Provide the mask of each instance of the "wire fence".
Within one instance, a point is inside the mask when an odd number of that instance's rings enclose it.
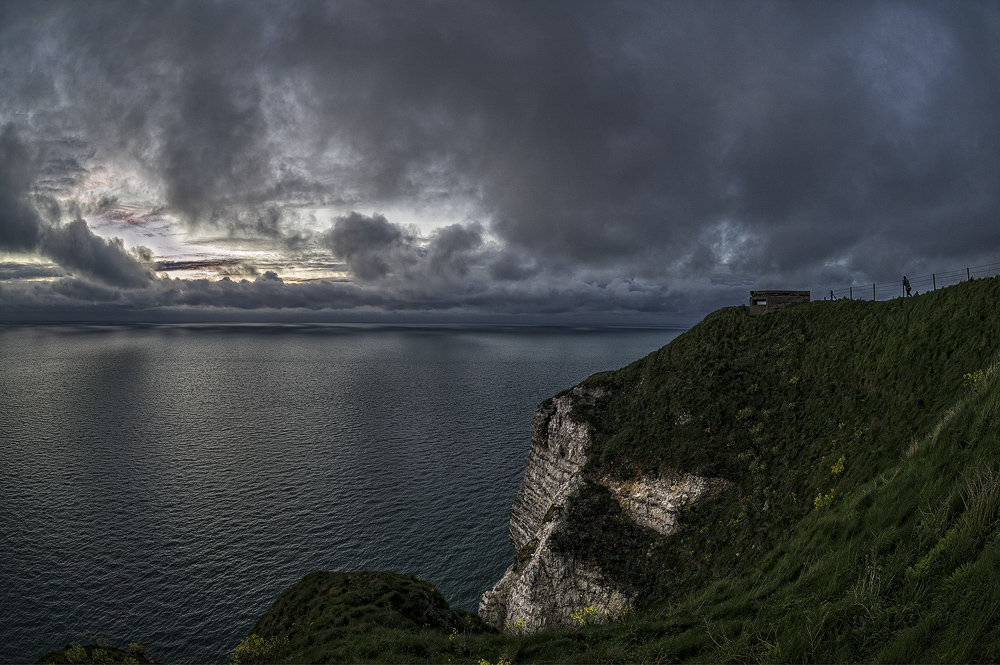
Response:
[[[1000,273],[1000,262],[908,278],[912,295],[933,290],[973,279],[996,276]],[[831,290],[829,294],[825,294],[823,299],[888,300],[906,295],[902,275],[898,280],[848,286]]]

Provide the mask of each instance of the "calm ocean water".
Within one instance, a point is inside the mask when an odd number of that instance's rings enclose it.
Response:
[[[519,483],[530,440],[530,417],[538,402],[596,372],[620,367],[673,340],[677,331],[330,326],[0,327],[0,662],[34,662],[44,651],[101,634],[116,645],[138,640],[159,660],[171,662],[220,662],[282,590],[313,570],[386,569],[416,574],[434,583],[455,607],[476,610],[479,595],[498,579],[514,554],[507,535],[508,510]]]

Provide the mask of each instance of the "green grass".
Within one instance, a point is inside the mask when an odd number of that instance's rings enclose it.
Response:
[[[1000,281],[987,279],[907,300],[888,302],[817,302],[761,317],[749,317],[745,308],[722,309],[663,349],[619,371],[593,377],[587,382],[605,388],[611,396],[579,411],[591,424],[596,446],[588,471],[625,477],[669,469],[725,477],[737,486],[725,499],[690,516],[680,534],[647,563],[657,580],[642,609],[648,614],[667,608],[668,624],[700,617],[688,630],[709,640],[661,638],[628,655],[630,659],[665,659],[791,661],[969,661],[997,659],[1000,588],[991,569],[996,557],[1000,454],[995,428],[1000,400],[997,376],[989,371],[998,361]]]
[[[585,473],[590,480],[566,517],[573,530],[551,541],[558,550],[596,562],[622,586],[641,592],[633,613],[619,623],[527,636],[487,628],[473,615],[451,609],[430,583],[393,573],[312,573],[283,594],[253,628],[272,660],[291,662],[588,662],[997,662],[1000,658],[1000,372],[994,372],[1000,351],[1000,278],[970,282],[917,297],[887,302],[820,301],[753,318],[745,306],[719,310],[662,349],[618,371],[598,374],[584,382],[607,392],[591,406],[578,406],[576,416],[589,422],[594,443]],[[685,514],[680,530],[668,539],[626,521],[612,497],[592,481],[605,474],[624,479],[667,471],[723,477],[732,484],[717,500]]]
[[[35,662],[42,664],[113,663],[145,664],[156,662],[149,659],[144,646],[136,643],[129,644],[125,649],[112,646],[103,638],[99,636],[93,636],[91,644],[67,644],[61,649],[46,653]]]
[[[431,584],[416,577],[385,572],[363,572],[353,573],[314,572],[283,593],[255,625],[252,634],[275,645],[267,655],[296,662],[421,662],[450,652],[458,656],[471,656],[463,646],[467,635],[490,631],[475,615],[459,610],[452,610],[445,599]],[[239,651],[233,659],[248,663],[254,658],[241,658]]]

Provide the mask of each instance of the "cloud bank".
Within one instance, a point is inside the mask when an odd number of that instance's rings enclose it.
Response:
[[[52,219],[46,223],[29,197],[29,187],[37,160],[19,139],[9,124],[0,133],[0,250],[36,252],[53,260],[62,267],[110,285],[128,288],[148,287],[154,277],[147,264],[151,258],[142,247],[128,252],[119,239],[106,240],[95,235],[84,220],[78,218],[66,224],[59,224],[60,210],[56,201],[43,199],[37,205],[46,209]]]
[[[1000,10],[992,3],[847,2],[671,3],[108,2],[7,2],[0,11],[0,214],[0,250],[47,256],[71,275],[47,284],[6,279],[0,295],[11,308],[75,297],[139,308],[289,308],[372,311],[579,312],[655,311],[688,318],[725,302],[743,302],[749,285],[827,289],[994,260],[1000,252],[1000,115]],[[211,234],[268,248],[288,267],[324,260],[333,277],[306,284],[268,280],[179,283],[154,277],[150,252],[96,235],[100,194],[169,213],[178,234]]]

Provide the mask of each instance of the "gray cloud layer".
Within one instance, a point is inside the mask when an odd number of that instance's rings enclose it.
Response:
[[[45,225],[24,195],[41,187],[25,175],[49,168],[53,187],[77,176],[69,152],[128,157],[161,186],[166,203],[190,223],[268,238],[288,249],[309,241],[327,249],[353,272],[357,285],[334,283],[285,291],[305,308],[329,296],[329,307],[478,306],[532,309],[546,293],[555,307],[703,307],[746,286],[704,294],[694,283],[768,284],[819,289],[996,257],[1000,239],[1000,11],[995,4],[894,2],[574,3],[221,2],[7,2],[0,13],[0,114],[24,136],[28,146],[2,134],[3,163],[27,165],[44,148],[48,162],[0,171],[0,247],[44,252],[65,267],[114,285],[147,285],[148,267],[120,245],[103,242],[78,223]],[[468,202],[486,223],[448,226],[425,238],[379,215],[357,212],[334,219],[326,233],[310,238],[287,212],[297,205],[334,203],[360,210],[447,205]],[[198,286],[153,287],[149,297],[190,304],[241,307],[278,286]],[[617,280],[657,292],[650,300],[606,299],[585,286]],[[685,298],[662,297],[688,288]]]
[[[29,199],[28,191],[34,166],[37,161],[9,125],[0,130],[0,250],[19,251],[35,251],[53,260],[65,268],[92,277],[109,284],[126,288],[148,286],[154,278],[147,265],[151,257],[140,251],[128,252],[119,239],[107,240],[94,235],[84,220],[78,219],[64,225],[45,222]],[[58,220],[60,208],[52,201],[41,201],[42,205],[49,208],[51,215]]]

